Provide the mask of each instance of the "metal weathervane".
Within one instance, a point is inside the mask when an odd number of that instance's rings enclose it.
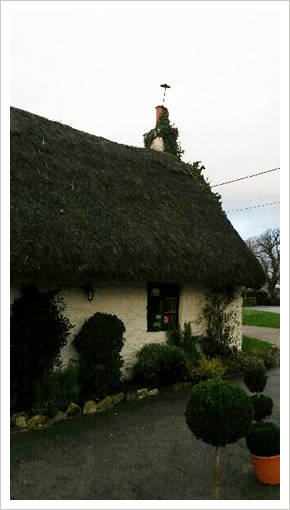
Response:
[[[169,85],[165,84],[161,84],[160,87],[164,88],[163,103],[164,106],[165,100],[166,89],[171,88]]]

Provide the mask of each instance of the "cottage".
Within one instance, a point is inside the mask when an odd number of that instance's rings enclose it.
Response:
[[[77,130],[16,108],[11,108],[11,271],[12,301],[18,296],[22,284],[36,283],[40,289],[55,288],[63,298],[66,305],[65,313],[74,325],[73,336],[86,319],[98,311],[115,314],[124,322],[126,329],[126,340],[122,353],[125,361],[124,370],[129,370],[134,362],[136,352],[144,343],[165,341],[167,328],[172,324],[190,322],[195,333],[202,334],[207,326],[201,318],[207,291],[213,287],[220,289],[229,288],[236,289],[236,298],[231,305],[236,312],[239,323],[235,332],[237,341],[241,343],[241,286],[258,287],[263,283],[264,276],[260,266],[232,226],[213,195],[204,191],[198,180],[188,174],[173,156],[158,151],[121,145]],[[76,356],[70,341],[61,354],[64,362]]]

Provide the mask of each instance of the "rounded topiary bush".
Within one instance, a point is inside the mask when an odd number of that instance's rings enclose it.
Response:
[[[80,357],[79,368],[81,388],[83,397],[100,399],[118,390],[120,386],[121,370],[123,362],[120,352],[124,344],[124,340],[123,335],[125,331],[125,327],[123,323],[117,316],[104,313],[96,313],[85,322],[79,332],[76,336],[74,342]]]
[[[191,431],[198,439],[217,447],[225,447],[227,444],[236,442],[240,438],[245,436],[251,424],[253,417],[253,410],[251,402],[244,390],[228,382],[213,380],[214,379],[202,382],[193,387],[185,414],[187,423]]]
[[[192,433],[199,439],[214,446],[216,450],[215,479],[215,498],[219,500],[220,474],[220,447],[224,447],[230,443],[234,443],[239,439],[245,436],[250,428],[253,417],[253,410],[251,402],[248,396],[244,390],[230,383],[212,379],[200,383],[193,387],[190,398],[186,410],[185,415],[187,423]]]
[[[244,374],[244,382],[249,390],[253,393],[262,393],[266,385],[268,377],[266,374],[266,369],[262,367],[253,367],[255,368],[250,368],[245,371]]]
[[[280,454],[280,432],[279,427],[274,424],[270,422],[254,423],[246,436],[246,443],[249,450],[252,454],[259,456],[263,456],[268,457],[275,456]]]
[[[133,373],[133,377],[135,381],[145,385],[157,387],[167,386],[175,383],[184,381],[188,375],[186,360],[185,354],[182,349],[172,345],[155,343],[143,346],[137,354],[137,362],[134,367]]]
[[[272,414],[273,406],[273,401],[269,396],[261,395],[254,395],[250,397],[253,405],[254,411],[254,420],[258,422],[271,415]]]

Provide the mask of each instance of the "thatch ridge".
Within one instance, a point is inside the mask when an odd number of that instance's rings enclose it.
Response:
[[[122,145],[72,128],[16,108],[11,108],[11,282],[54,282],[58,284],[80,284],[93,281],[116,282],[176,281],[211,286],[238,286],[259,287],[263,282],[263,274],[260,266],[217,204],[183,168],[173,156],[152,150]]]

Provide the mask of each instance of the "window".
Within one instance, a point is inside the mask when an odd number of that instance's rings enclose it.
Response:
[[[171,284],[149,283],[147,287],[147,331],[167,331],[169,328],[178,324],[179,296],[180,290],[178,284]]]

